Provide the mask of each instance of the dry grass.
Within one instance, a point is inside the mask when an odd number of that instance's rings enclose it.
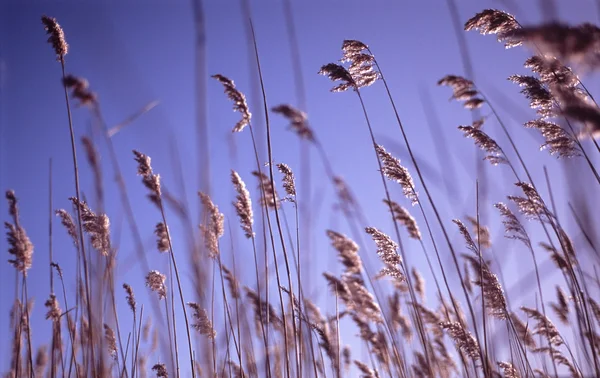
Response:
[[[555,198],[549,183],[547,197],[534,180],[507,127],[484,92],[470,79],[455,75],[446,75],[436,84],[452,87],[451,99],[462,102],[466,111],[484,111],[498,122],[510,143],[505,147],[488,135],[489,122],[474,117],[472,125],[457,127],[481,149],[494,170],[508,170],[522,195],[506,194],[507,203],[480,203],[478,182],[476,188],[476,216],[466,216],[472,232],[460,219],[452,220],[458,229],[447,229],[450,219],[442,219],[437,205],[453,199],[434,197],[430,188],[434,179],[426,176],[405,130],[414,126],[403,124],[383,70],[369,46],[357,40],[343,41],[341,62],[322,65],[319,73],[336,82],[332,92],[354,92],[359,100],[381,178],[381,194],[390,217],[367,225],[361,205],[381,206],[380,200],[354,197],[350,186],[337,176],[317,133],[309,126],[307,113],[290,105],[277,105],[270,112],[282,115],[302,143],[317,150],[352,236],[332,230],[304,230],[299,221],[306,197],[302,187],[297,188],[293,167],[273,161],[274,152],[281,147],[271,137],[269,113],[257,40],[253,40],[264,105],[264,111],[269,162],[261,165],[250,108],[242,91],[228,78],[219,74],[211,76],[223,85],[227,96],[241,116],[232,131],[250,133],[256,166],[252,172],[231,172],[233,207],[239,219],[226,219],[208,193],[198,192],[203,213],[197,228],[183,203],[161,185],[161,176],[153,171],[150,157],[134,149],[134,158],[151,206],[158,209],[161,217],[154,230],[140,231],[155,236],[157,253],[150,260],[161,259],[170,267],[164,273],[148,268],[145,277],[129,277],[117,294],[115,271],[121,263],[108,216],[103,210],[102,164],[94,143],[108,143],[119,190],[138,252],[145,253],[107,127],[102,140],[83,139],[83,144],[95,182],[98,203],[90,206],[80,197],[79,174],[69,99],[77,100],[103,126],[98,98],[85,79],[65,74],[66,36],[56,19],[44,16],[42,21],[61,67],[72,143],[75,193],[65,194],[73,203],[74,215],[67,209],[54,210],[77,251],[76,271],[65,275],[57,261],[51,261],[50,274],[57,274],[63,291],[55,294],[52,276],[50,293],[28,293],[28,271],[33,263],[34,247],[21,223],[17,195],[9,189],[6,193],[9,212],[6,224],[10,259],[16,273],[14,300],[10,312],[10,332],[3,341],[10,346],[10,367],[6,377],[144,377],[151,371],[158,377],[198,376],[249,377],[540,377],[600,377],[600,320],[597,236],[598,225],[583,224],[574,212],[575,223],[588,243],[574,243],[566,230],[571,220],[556,213],[556,201],[571,205],[571,198]],[[512,16],[499,10],[485,10],[467,21],[464,28],[494,35],[507,47],[528,46],[535,55],[524,62],[533,75],[511,75],[538,118],[523,125],[539,133],[545,142],[530,149],[543,149],[560,159],[583,159],[591,182],[600,184],[600,179],[593,161],[600,149],[592,138],[600,136],[600,109],[576,73],[600,69],[600,29],[593,25],[542,24],[524,27]],[[328,295],[335,308],[323,314],[305,287],[302,254],[311,253],[301,242],[302,233],[325,232],[339,258],[341,275],[323,272],[317,288]],[[515,290],[504,286],[502,252],[495,248],[499,241],[480,216],[480,208],[496,206],[505,237],[515,240],[535,278],[516,290],[533,293],[526,304],[513,299]],[[380,83],[384,86],[396,117],[402,141],[410,157],[405,166],[376,140],[361,90]],[[538,258],[548,253],[562,279],[554,289],[555,302],[545,300]],[[232,237],[231,224],[238,223],[246,238],[240,248],[253,250],[254,267],[236,250],[224,251],[219,239]],[[52,328],[52,341],[34,340],[30,311],[45,311]],[[191,291],[195,301],[186,301],[178,264],[186,256],[192,261]],[[424,274],[412,264],[416,251],[407,252],[407,238],[420,245],[430,270]],[[188,252],[173,249],[171,227],[189,231]],[[534,241],[519,218],[524,217],[542,230]],[[393,198],[387,181],[396,182],[406,198]],[[258,181],[257,190],[249,190],[242,178],[253,174]],[[45,310],[33,309],[32,296],[45,297]],[[166,206],[172,207],[181,222],[168,224]],[[400,201],[410,203],[424,223],[420,225]],[[378,271],[373,271],[365,256],[378,254]],[[130,308],[130,317],[121,316],[116,307],[122,301]],[[255,282],[243,282],[241,268],[256,275]],[[146,298],[133,293],[145,284],[153,294]],[[388,223],[394,226],[390,235],[379,229]],[[222,256],[233,259],[231,269],[223,264]],[[153,308],[152,318],[144,312],[144,305]],[[274,166],[279,170],[281,181],[274,178]],[[463,242],[450,239],[455,231]],[[75,284],[75,294],[64,289]],[[187,343],[177,336],[185,331]],[[287,196],[277,196],[279,186]],[[434,280],[426,285],[424,275]]]

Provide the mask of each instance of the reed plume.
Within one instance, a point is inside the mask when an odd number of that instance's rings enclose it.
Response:
[[[487,153],[483,160],[488,160],[492,165],[496,165],[503,164],[507,163],[507,159],[499,145],[496,142],[496,141],[489,136],[483,131],[478,128],[471,126],[459,126],[458,129],[462,131],[465,137],[472,138],[477,146]]]
[[[52,46],[56,54],[58,61],[61,61],[68,52],[69,47],[65,39],[65,35],[63,30],[55,18],[44,15],[41,18],[43,24],[46,31],[49,36],[48,41]]]
[[[107,347],[109,354],[112,358],[116,360],[117,358],[117,350],[116,339],[115,334],[112,328],[106,324],[104,324],[104,334],[107,345]]]
[[[511,75],[508,80],[519,85],[522,88],[521,91],[530,102],[530,107],[535,110],[542,119],[550,117],[554,115],[554,98],[548,89],[544,87],[543,83],[538,79],[532,76],[520,75]]]
[[[557,22],[552,22],[539,25],[524,27],[510,31],[508,34],[509,39],[522,41],[522,43],[536,49],[542,57],[551,59],[556,58],[569,65],[577,65],[590,70],[594,70],[600,68],[600,28],[590,23],[583,23],[575,26]]]
[[[440,327],[448,332],[453,340],[456,346],[472,359],[475,360],[479,360],[481,358],[480,353],[479,346],[475,337],[458,322],[440,322],[439,325]]]
[[[420,241],[422,237],[421,233],[414,217],[409,213],[407,209],[399,205],[398,203],[384,199],[383,201],[390,209],[394,218],[402,225],[406,227],[410,237]]]
[[[207,194],[200,192],[198,193],[203,205],[207,210],[209,215],[207,224],[200,225],[200,228],[204,237],[205,245],[209,252],[209,257],[214,258],[219,254],[219,246],[218,239],[224,235],[224,215],[219,212],[218,206],[215,205]]]
[[[214,339],[217,334],[213,327],[209,317],[205,309],[202,309],[199,304],[192,302],[187,302],[188,305],[193,311],[192,317],[196,320],[196,323],[192,323],[192,327],[194,328],[203,335],[210,339]]]
[[[66,75],[62,81],[65,88],[71,90],[71,97],[78,101],[79,101],[78,106],[97,106],[97,95],[89,89],[89,82],[84,78],[79,77],[72,75]]]
[[[246,126],[250,124],[252,114],[250,113],[248,105],[246,101],[246,96],[235,87],[234,81],[220,74],[212,75],[212,77],[219,81],[224,87],[224,91],[228,98],[232,100],[234,104],[233,106],[233,110],[240,113],[242,117],[236,124],[231,132],[241,132]]]
[[[314,135],[312,130],[308,124],[307,117],[306,113],[288,104],[281,104],[270,109],[275,113],[280,114],[286,118],[290,123],[289,128],[297,134],[301,139],[305,139],[309,141],[314,142],[315,140]]]
[[[244,182],[236,171],[232,170],[231,173],[231,179],[237,193],[236,200],[233,205],[240,220],[240,224],[247,238],[251,238],[254,236],[253,227],[253,214],[251,198]]]
[[[252,174],[259,179],[259,190],[262,188],[263,197],[261,197],[261,203],[271,209],[275,209],[280,207],[280,200],[275,190],[271,181],[267,175],[261,172],[257,171],[253,171]]]
[[[506,362],[497,362],[497,364],[502,370],[505,378],[521,378],[521,376],[518,370],[514,367],[512,363]]]
[[[135,313],[137,305],[134,293],[132,288],[129,284],[125,283],[124,282],[123,287],[127,295],[126,298],[128,304],[132,312]]]
[[[146,286],[150,288],[150,289],[158,294],[159,300],[165,298],[166,298],[166,287],[165,282],[167,277],[154,269],[147,274],[146,279]]]
[[[469,255],[465,257],[471,264],[474,271],[478,273],[479,279],[475,280],[474,283],[482,288],[484,299],[485,297],[485,307],[490,315],[499,319],[507,319],[508,317],[506,299],[501,285],[497,276],[489,269],[488,265],[484,262],[481,265],[479,259]]]
[[[530,128],[534,128],[540,131],[540,132],[545,139],[545,143],[540,146],[540,150],[547,149],[551,155],[555,155],[559,157],[566,158],[581,156],[580,148],[572,137],[560,126],[552,122],[549,122],[541,119],[525,122],[525,127]]]
[[[156,245],[157,243],[157,248],[159,252],[168,252],[169,250],[169,246],[168,231],[167,226],[162,222],[160,222],[156,224],[154,232],[157,238]]]
[[[132,150],[135,157],[135,161],[138,163],[137,174],[142,177],[142,181],[144,185],[150,191],[149,198],[157,207],[161,208],[161,195],[160,174],[154,174],[152,169],[150,157],[138,151]]]
[[[418,204],[418,197],[413,180],[407,169],[400,164],[400,160],[396,158],[386,151],[384,147],[380,145],[376,145],[376,151],[382,163],[382,172],[387,179],[398,182],[402,187],[404,195],[410,200],[412,205]]]
[[[536,309],[529,308],[522,305],[521,309],[528,317],[536,321],[535,326],[533,330],[533,334],[539,334],[548,338],[549,341],[552,345],[557,346],[564,344],[564,341],[555,325],[549,319]]]
[[[355,242],[345,235],[331,230],[327,230],[326,233],[330,240],[332,245],[337,251],[341,264],[344,266],[346,274],[360,274],[362,271],[362,262],[358,253],[359,247]]]
[[[79,207],[82,221],[83,229],[90,237],[92,246],[104,256],[108,256],[111,250],[110,233],[110,220],[106,214],[97,214],[92,211],[84,201],[78,201],[75,197],[71,197],[70,199],[74,205]]]
[[[34,247],[29,238],[25,230],[20,223],[19,212],[17,202],[17,198],[13,190],[8,190],[5,195],[9,205],[9,213],[13,219],[13,223],[5,222],[5,227],[7,230],[7,241],[9,245],[9,254],[13,256],[8,262],[15,267],[16,270],[20,272],[25,276],[27,275],[27,271],[31,268],[33,259],[33,253]]]
[[[367,227],[365,231],[372,236],[373,240],[377,246],[377,253],[386,266],[380,271],[379,275],[387,275],[401,281],[405,279],[404,275],[398,267],[402,262],[401,256],[397,253],[398,245],[389,236],[375,228],[371,227]]]
[[[284,176],[282,182],[285,191],[287,195],[286,199],[292,202],[295,202],[296,195],[295,178],[293,172],[287,164],[281,163],[276,164],[278,169]]]
[[[168,373],[165,364],[155,364],[152,368],[153,371],[155,371],[158,378],[168,378]]]
[[[464,26],[464,31],[478,30],[482,35],[491,34],[496,34],[499,42],[504,42],[506,48],[509,48],[518,46],[522,43],[511,33],[516,30],[517,30],[521,27],[513,16],[503,11],[494,9],[487,9],[478,13],[467,21]]]
[[[475,87],[472,81],[460,76],[454,75],[446,75],[436,83],[440,86],[450,86],[453,91],[452,99],[459,101],[464,101],[463,106],[467,109],[471,110],[480,108],[485,101],[479,97],[479,93]]]

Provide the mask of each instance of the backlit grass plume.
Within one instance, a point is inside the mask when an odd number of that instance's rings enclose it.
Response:
[[[213,203],[211,197],[204,193],[198,192],[202,203],[208,213],[208,220],[206,224],[200,225],[200,229],[203,235],[205,244],[209,252],[210,258],[215,258],[219,253],[219,246],[218,239],[224,235],[224,215],[219,212],[219,208]]]
[[[356,243],[345,235],[328,229],[326,233],[329,238],[334,249],[337,250],[340,261],[344,267],[346,274],[360,274],[362,271],[362,262],[358,253],[359,247]]]
[[[191,302],[187,302],[188,305],[193,311],[192,317],[196,320],[196,323],[192,323],[192,327],[200,333],[210,339],[214,339],[217,333],[213,328],[212,324],[206,310],[201,308],[197,303]]]
[[[365,230],[367,234],[371,235],[377,247],[377,253],[386,266],[380,271],[380,275],[388,275],[400,281],[404,280],[404,275],[398,267],[402,262],[401,256],[397,253],[398,245],[389,236],[375,228],[371,227],[367,227]]]
[[[254,236],[253,227],[253,214],[251,198],[244,182],[236,171],[232,170],[231,173],[231,180],[237,193],[236,196],[236,200],[233,205],[240,220],[240,224],[247,238],[251,238]]]
[[[558,330],[551,320],[545,316],[539,311],[535,309],[522,306],[521,309],[528,317],[532,319],[536,322],[533,328],[533,335],[539,334],[548,338],[552,345],[557,346],[564,344],[563,338],[561,336]]]
[[[216,74],[211,76],[223,84],[225,93],[227,94],[228,98],[232,100],[234,104],[233,106],[233,110],[238,112],[241,114],[242,118],[237,122],[232,131],[235,132],[240,132],[250,123],[252,115],[249,110],[245,95],[241,92],[235,87],[234,81],[220,74]]]
[[[165,287],[166,276],[162,274],[156,270],[152,270],[147,274],[146,279],[146,286],[150,288],[150,289],[158,294],[159,300],[165,298],[166,298],[166,285]]]
[[[161,195],[160,174],[154,174],[152,169],[150,157],[138,151],[132,150],[135,157],[135,160],[138,164],[137,174],[142,176],[142,181],[144,185],[151,192],[148,196],[152,202],[160,208],[161,204]]]
[[[510,33],[519,29],[520,25],[512,15],[501,10],[487,9],[478,13],[467,21],[464,26],[464,31],[478,30],[482,35],[491,34],[496,34],[499,42],[504,42],[506,48],[518,46],[521,44],[519,40],[515,38],[515,36]]]
[[[493,165],[503,164],[507,162],[507,160],[502,150],[495,140],[493,139],[481,130],[472,126],[459,126],[458,129],[462,131],[465,137],[471,138],[476,142],[474,143],[488,154],[483,159],[489,161]]]
[[[415,219],[408,211],[408,210],[401,206],[397,203],[393,201],[388,201],[386,198],[382,201],[389,206],[394,218],[401,224],[406,227],[410,237],[415,238],[413,239],[421,240],[421,233],[419,229]]]
[[[108,216],[105,214],[95,214],[84,201],[78,201],[76,198],[72,197],[70,199],[75,206],[79,206],[84,231],[90,236],[92,246],[104,256],[108,256],[111,250],[110,233],[110,222]]]
[[[413,180],[407,169],[400,164],[400,160],[396,158],[386,151],[384,147],[380,145],[376,145],[376,151],[382,163],[382,171],[385,177],[390,180],[398,182],[401,186],[404,194],[411,202],[414,205],[418,203],[418,199]]]
[[[253,171],[252,174],[259,179],[259,184],[258,186],[259,190],[263,195],[261,198],[261,203],[271,209],[280,208],[280,200],[277,194],[277,192],[274,188],[271,181],[268,176],[261,172],[257,171]]]
[[[513,40],[518,40],[536,50],[540,52],[542,57],[546,57],[551,59],[556,58],[568,65],[577,65],[587,69],[594,70],[600,68],[600,27],[589,23],[584,23],[574,26],[562,23],[554,22],[543,24],[525,27],[513,30],[508,33],[509,38]]]
[[[170,244],[169,243],[169,237],[167,227],[163,222],[159,222],[155,227],[155,231],[154,232],[157,238],[156,245],[157,243],[157,248],[159,252],[168,252]]]
[[[79,101],[79,106],[89,105],[91,106],[96,105],[97,99],[97,95],[89,89],[89,82],[84,78],[79,77],[72,75],[66,75],[63,79],[63,84],[66,88],[71,90],[71,97]]]
[[[9,254],[13,256],[8,262],[13,265],[17,271],[27,275],[27,271],[31,268],[32,264],[34,247],[29,238],[25,230],[20,223],[17,201],[14,191],[8,190],[5,195],[9,205],[9,213],[13,219],[13,223],[5,222],[5,226],[7,230],[7,239],[9,246]]]
[[[541,82],[546,85],[558,85],[569,88],[573,88],[579,84],[579,79],[575,73],[568,67],[562,64],[558,59],[549,57],[545,59],[538,55],[534,55],[525,61],[524,67],[529,69],[538,75]]]
[[[439,326],[448,332],[453,340],[456,346],[462,351],[469,357],[474,360],[477,360],[481,358],[478,343],[474,336],[459,323],[457,322],[440,322]]]
[[[276,164],[278,169],[284,176],[282,182],[285,191],[287,195],[287,199],[291,201],[291,202],[295,202],[296,194],[295,180],[293,172],[287,164],[281,163]]]
[[[559,157],[566,158],[581,156],[580,148],[576,143],[572,136],[565,131],[562,127],[552,122],[549,122],[542,119],[538,119],[536,120],[529,121],[524,124],[526,128],[534,128],[540,131],[540,132],[545,139],[545,142],[540,146],[540,150],[547,149],[551,155],[555,155]]]
[[[522,88],[521,93],[525,95],[530,102],[530,107],[536,111],[540,117],[545,118],[550,117],[554,115],[553,108],[554,104],[552,95],[548,89],[544,87],[543,83],[538,79],[532,76],[522,75],[511,75],[508,80],[519,85]]]
[[[482,106],[485,101],[479,97],[479,93],[476,89],[472,81],[460,76],[454,75],[446,75],[436,83],[437,85],[444,86],[449,86],[453,89],[453,94],[451,98],[457,101],[464,101],[463,106],[467,109],[476,109]]]
[[[502,222],[504,226],[505,234],[507,238],[519,240],[524,243],[527,247],[531,248],[531,241],[524,227],[513,212],[509,209],[507,205],[503,203],[497,203],[493,206],[498,209],[502,217],[503,217]]]
[[[65,39],[65,35],[63,30],[55,18],[43,15],[41,18],[43,24],[46,31],[49,36],[48,41],[52,46],[57,56],[57,60],[63,60],[65,55],[68,53],[68,45]]]
[[[281,104],[270,109],[275,113],[280,114],[286,118],[290,123],[289,127],[301,138],[306,139],[310,141],[314,141],[314,136],[312,130],[309,126],[307,120],[307,115],[300,110],[288,104]]]

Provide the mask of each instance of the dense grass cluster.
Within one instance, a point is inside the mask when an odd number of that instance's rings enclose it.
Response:
[[[600,377],[600,292],[598,236],[598,210],[562,219],[556,212],[556,201],[570,202],[570,198],[554,198],[550,184],[535,181],[507,127],[484,92],[470,79],[450,74],[440,79],[437,85],[451,87],[452,98],[473,114],[473,124],[457,128],[482,151],[481,159],[509,172],[521,195],[507,195],[506,202],[493,204],[504,227],[504,235],[522,251],[522,263],[530,265],[537,284],[521,289],[534,292],[535,301],[515,305],[503,287],[501,269],[511,269],[498,263],[494,237],[480,216],[480,209],[493,205],[480,200],[479,182],[474,181],[476,212],[466,219],[444,219],[437,205],[452,199],[435,197],[408,135],[382,68],[370,47],[357,40],[344,40],[340,62],[324,64],[318,72],[335,82],[332,92],[353,92],[361,108],[381,180],[380,195],[390,217],[375,224],[366,223],[361,205],[382,206],[381,199],[355,198],[349,185],[338,176],[304,111],[286,103],[268,108],[256,38],[253,43],[265,108],[250,109],[243,92],[226,75],[213,75],[240,116],[232,131],[251,134],[254,171],[229,173],[236,195],[232,202],[247,244],[239,246],[255,279],[242,283],[238,278],[241,265],[232,251],[233,266],[225,266],[220,239],[230,236],[221,210],[208,193],[198,192],[202,212],[200,228],[192,224],[190,212],[162,186],[160,173],[153,171],[151,157],[134,149],[133,154],[139,176],[150,207],[156,208],[161,216],[154,230],[157,250],[169,265],[168,271],[151,270],[140,236],[153,230],[139,230],[123,177],[136,172],[122,172],[111,137],[116,131],[105,124],[97,97],[85,79],[65,73],[65,56],[69,50],[63,30],[54,18],[43,16],[42,20],[61,68],[72,149],[75,187],[70,199],[74,208],[53,210],[71,239],[77,254],[76,271],[65,272],[50,248],[50,293],[28,293],[28,270],[32,267],[33,246],[21,224],[17,194],[8,190],[9,219],[6,223],[10,258],[17,275],[10,331],[3,342],[10,343],[10,368],[6,377],[143,377],[147,376],[266,377]],[[587,24],[573,26],[555,23],[524,27],[512,16],[499,10],[485,10],[467,21],[463,29],[494,35],[508,48],[523,45],[534,54],[525,64],[532,74],[511,76],[538,117],[523,126],[539,131],[545,142],[539,147],[562,159],[582,159],[594,186],[600,183],[596,165],[599,152],[600,108],[577,74],[600,69],[600,28]],[[339,259],[341,275],[324,272],[319,286],[333,298],[335,311],[323,313],[305,290],[302,234],[309,231],[300,227],[301,191],[297,189],[293,168],[272,158],[278,144],[271,139],[269,115],[283,116],[303,143],[316,150],[337,197],[337,204],[353,235],[347,236],[335,230],[311,230],[326,233]],[[106,145],[116,178],[119,199],[146,277],[127,277],[127,282],[117,282],[115,271],[120,262],[111,235],[110,221],[104,210],[97,143]],[[410,158],[407,166],[376,139],[363,97],[363,88],[383,84],[394,113],[398,135]],[[77,149],[71,114],[71,100],[79,103],[103,126],[98,140],[82,139],[83,151],[96,182],[94,206],[81,198]],[[51,340],[33,340],[30,319],[34,297],[49,295],[45,304]],[[200,237],[191,237],[190,257],[174,248],[171,231],[173,214]],[[435,296],[426,296],[424,275],[413,266],[405,244],[410,237],[418,246],[432,276]],[[265,112],[268,164],[260,159],[251,112]],[[538,258],[549,255],[562,278],[556,288],[542,286]],[[509,144],[500,146],[485,130],[491,121],[499,125]],[[193,288],[187,289],[179,269],[183,261],[190,261]],[[378,271],[370,271],[363,262],[366,253],[377,254],[381,263]],[[575,244],[565,229],[574,222],[585,241]],[[135,292],[145,285],[151,294],[145,304],[136,300]],[[533,222],[542,230],[534,241],[523,220]],[[398,186],[406,198],[392,198],[393,186]],[[126,303],[131,312],[128,318],[116,309]],[[386,221],[393,225],[390,235],[380,229]],[[257,181],[257,190],[248,190],[250,179]],[[418,224],[411,211],[417,212],[425,224]],[[78,288],[67,296],[69,284]],[[451,235],[460,234],[459,244]],[[550,194],[544,199],[541,187]]]

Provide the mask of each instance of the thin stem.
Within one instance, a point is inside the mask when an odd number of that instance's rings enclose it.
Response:
[[[251,19],[249,21],[252,34],[256,61],[257,65],[265,115],[267,134],[267,143],[269,167],[269,173],[273,198],[275,198],[275,190],[273,168],[272,149],[268,108],[262,73],[254,28]],[[293,285],[286,248],[277,205],[274,208],[276,221],[286,267],[288,281],[290,302],[293,302]],[[286,356],[286,368],[287,376],[290,377],[290,371],[287,341],[287,331],[285,311],[281,291],[281,285],[279,281],[279,274],[277,274],[278,288],[282,311],[282,318],[284,325],[284,337],[286,345],[284,345]],[[298,348],[295,348],[296,366],[296,371],[299,371],[299,357]],[[295,320],[292,316],[292,326],[294,335],[298,334],[297,333]],[[274,247],[273,250],[276,272],[278,271],[277,260]]]
[[[177,282],[178,289],[185,321],[190,361],[191,371],[192,377],[195,378],[196,374],[194,366],[193,351],[187,313],[179,272],[173,250],[170,232],[168,227],[162,199],[159,199],[159,205],[162,218],[163,222],[165,225],[166,232],[169,245],[169,251],[173,265]]]
[[[75,137],[73,125],[69,98],[67,88],[63,83],[64,92],[67,111],[70,135],[75,184],[75,190],[78,203],[76,207],[78,220],[79,240],[81,247],[80,251],[83,259],[84,277],[87,311],[89,322],[88,333],[89,331],[89,346],[91,354],[92,364],[92,372],[95,377],[95,361],[94,344],[93,329],[94,324],[92,314],[90,295],[88,266],[83,230],[83,225],[79,203],[81,199],[80,194],[79,174],[76,149]],[[60,62],[61,62],[62,76],[63,82],[66,78],[64,57],[61,57]]]

